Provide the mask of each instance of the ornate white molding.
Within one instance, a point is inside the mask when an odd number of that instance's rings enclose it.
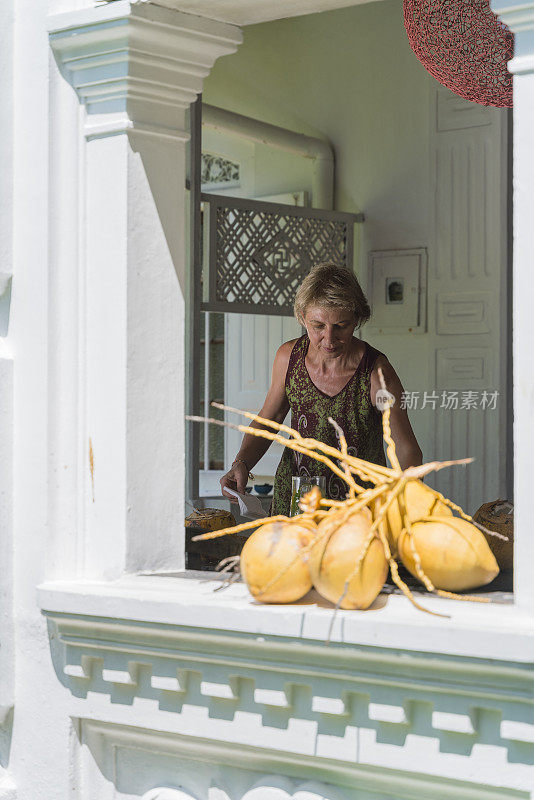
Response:
[[[508,70],[513,74],[525,74],[534,72],[534,51],[531,55],[517,56],[508,62]],[[533,45],[533,51],[534,49],[534,43]]]
[[[74,336],[79,354],[69,362],[69,383],[74,390],[54,403],[54,427],[58,442],[67,442],[77,478],[61,500],[55,483],[49,487],[51,503],[58,510],[57,531],[64,529],[59,516],[73,513],[80,539],[72,551],[83,555],[84,569],[91,574],[119,574],[140,569],[180,568],[183,562],[183,496],[176,488],[183,484],[183,343],[185,275],[185,170],[186,112],[217,58],[235,51],[243,38],[237,27],[164,8],[155,3],[121,0],[48,17],[49,42],[62,76],[75,89],[76,97],[54,69],[51,84],[51,229],[56,249],[50,260],[54,275],[61,275],[66,261],[65,234],[69,237],[70,256],[80,274],[69,283],[69,296],[58,290],[54,302],[72,328],[51,327],[54,357],[50,373],[53,388],[71,355],[65,342]],[[146,449],[154,448],[165,481],[146,475]],[[80,148],[80,134],[87,140]],[[110,426],[118,438],[109,436]],[[63,283],[58,277],[54,290]],[[76,99],[84,106],[81,114]]]
[[[226,188],[240,186],[240,164],[216,153],[202,152],[202,171],[201,182],[203,187],[209,187],[212,191],[216,188]]]
[[[8,333],[11,286],[11,274],[0,272],[0,451],[2,455],[0,461],[0,561],[3,565],[3,574],[0,590],[0,728],[5,725],[13,707],[15,694],[15,633],[13,607],[14,590],[13,585],[13,480],[14,470],[13,450],[14,428],[14,372],[13,345],[5,337]]]
[[[8,771],[0,766],[0,800],[16,800],[17,796],[17,787],[10,775]]]
[[[508,63],[508,70],[513,74],[525,74],[534,72],[534,1],[528,0],[492,0],[491,5],[492,11],[497,14],[501,21],[508,26],[515,35],[515,55]]]
[[[142,800],[198,800],[198,797],[195,797],[190,793],[179,790],[166,787],[159,787],[149,791],[144,796],[143,794]]]
[[[83,613],[87,616],[137,620],[152,624],[175,624],[178,619],[184,628],[225,629],[246,634],[289,637],[323,643],[329,636],[332,642],[365,646],[381,646],[387,652],[397,649],[438,654],[500,661],[504,652],[508,661],[531,664],[534,660],[534,618],[511,604],[484,604],[453,601],[425,596],[425,604],[430,610],[451,616],[446,620],[423,615],[402,597],[389,596],[384,606],[366,614],[339,611],[331,631],[331,611],[311,601],[280,607],[253,604],[244,583],[236,584],[226,591],[225,602],[221,607],[220,596],[212,591],[217,582],[210,585],[189,576],[167,578],[155,575],[130,576],[114,581],[51,581],[38,586],[38,601],[43,610],[54,615]]]
[[[119,0],[112,4],[52,16],[49,20],[50,43],[62,74],[74,88],[81,103],[85,104],[88,115],[99,115],[99,119],[90,123],[90,135],[106,135],[106,123],[102,123],[100,115],[124,113],[145,134],[171,136],[183,127],[183,112],[202,90],[202,83],[218,57],[235,51],[243,39],[238,27],[166,9],[151,3]],[[108,135],[124,130],[116,119]]]
[[[84,126],[84,133],[85,137],[88,141],[120,134],[127,132],[130,134],[134,134],[138,137],[156,138],[165,141],[184,142],[188,141],[188,133],[182,130],[149,124],[130,120],[126,114],[121,114],[117,115],[110,115],[110,118],[102,120],[100,116],[98,122],[92,123],[90,119]]]
[[[168,8],[177,9],[212,19],[216,19],[238,25],[248,25],[333,10],[366,2],[371,2],[375,0],[284,0],[278,3],[271,0],[158,0],[159,4]],[[116,0],[105,0],[105,2],[116,2]],[[148,2],[151,0],[140,0],[140,2]]]
[[[344,762],[334,757],[325,759],[300,753],[280,752],[267,747],[261,749],[230,741],[216,741],[206,737],[181,736],[177,733],[111,723],[90,719],[81,719],[84,743],[89,747],[97,766],[106,765],[110,774],[117,774],[115,766],[121,752],[135,747],[147,770],[154,765],[150,755],[169,756],[180,765],[195,763],[207,775],[220,800],[229,800],[238,796],[248,800],[351,800],[358,792],[358,797],[378,795],[389,800],[509,800],[527,800],[528,792],[486,784],[484,769],[477,773],[481,783],[412,772],[408,770],[361,763],[353,758]],[[179,790],[161,786],[146,793],[142,800],[196,800],[196,796],[187,789]],[[234,789],[239,785],[239,795]]]
[[[498,15],[502,22],[506,24],[514,33],[521,33],[530,30],[534,28],[534,2],[531,0],[505,0],[491,0],[490,6],[493,12]]]
[[[431,754],[432,773],[445,779],[458,778],[460,786],[447,796],[465,797],[474,775],[484,775],[484,785],[523,788],[534,777],[533,672],[526,666],[503,661],[443,656],[387,648],[342,644],[326,645],[290,635],[263,636],[200,627],[88,616],[80,608],[77,613],[47,612],[47,616],[55,621],[58,635],[52,639],[59,678],[76,699],[71,714],[83,716],[86,696],[99,697],[100,712],[107,721],[161,730],[167,728],[180,735],[180,747],[198,754],[209,745],[193,741],[202,719],[202,737],[211,740],[210,747],[220,750],[229,741],[232,748],[261,750],[267,747],[290,763],[322,770],[348,771],[355,778],[371,765],[375,771],[387,766],[397,771],[421,773],[421,752]],[[488,746],[493,754],[490,769],[486,757]],[[232,608],[225,607],[221,613],[232,615]],[[358,751],[359,765],[352,764]]]

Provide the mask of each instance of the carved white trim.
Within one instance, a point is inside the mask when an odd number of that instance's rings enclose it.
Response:
[[[438,335],[471,335],[482,334],[491,332],[492,326],[493,302],[493,293],[483,291],[481,292],[438,292],[436,296],[437,311],[436,316],[436,331]]]
[[[60,400],[68,414],[79,494],[76,501],[77,529],[82,540],[73,548],[87,573],[182,567],[183,495],[174,488],[183,482],[183,464],[175,457],[183,443],[183,411],[181,405],[183,377],[183,298],[185,282],[184,207],[186,121],[186,110],[202,89],[202,82],[219,56],[235,52],[243,36],[237,27],[159,7],[158,3],[120,1],[48,17],[49,41],[60,71],[84,107],[81,114],[72,95],[65,111],[55,89],[67,93],[54,68],[51,109],[53,163],[62,167],[52,170],[52,241],[62,243],[50,264],[66,261],[62,237],[68,228],[77,232],[70,242],[79,273],[69,286],[69,297],[59,291],[52,297],[58,309],[77,308],[78,315],[68,313],[71,334],[78,343],[78,357],[70,363],[73,394]],[[153,443],[168,481],[146,480],[145,453]],[[100,539],[114,529],[104,567]],[[64,418],[59,412],[52,428],[63,442]],[[62,204],[65,196],[80,200],[74,214]],[[55,173],[66,174],[77,158],[72,186]],[[52,506],[63,510],[54,486],[49,488]],[[111,443],[107,430],[111,423],[123,444]],[[52,328],[52,334],[62,347],[65,330]],[[107,376],[121,376],[112,393]],[[145,533],[150,525],[158,529],[153,538]],[[67,141],[72,149],[67,160],[63,155]],[[165,430],[165,446],[157,446]],[[65,363],[58,354],[53,363]]]
[[[372,1],[374,0],[283,0],[283,2],[273,2],[273,0],[158,0],[159,4],[168,8],[176,8],[206,17],[242,25],[248,25],[333,10]],[[106,0],[106,2],[114,2],[117,0]],[[150,0],[138,0],[145,3]]]
[[[38,602],[45,613],[61,622],[84,614],[77,624],[81,631],[95,631],[94,617],[106,618],[106,627],[128,619],[143,623],[149,629],[160,624],[171,626],[166,633],[166,641],[182,640],[187,629],[196,641],[199,629],[226,630],[234,633],[289,637],[322,645],[328,636],[332,621],[330,611],[309,601],[280,608],[253,604],[244,584],[237,584],[226,591],[225,606],[221,611],[220,596],[211,591],[210,585],[189,577],[129,576],[116,581],[51,581],[38,586]],[[387,656],[388,648],[439,654],[443,656],[464,656],[499,661],[505,652],[509,661],[532,663],[532,651],[525,647],[525,630],[530,637],[534,631],[531,616],[512,605],[455,602],[429,596],[425,597],[425,604],[430,610],[448,614],[447,637],[442,637],[443,625],[439,618],[428,616],[421,627],[421,612],[394,595],[387,597],[387,606],[372,614],[357,614],[347,611],[338,612],[330,637],[331,641],[362,646],[372,646],[379,642],[384,651],[381,658],[395,658],[394,654]],[[174,628],[178,619],[183,627],[179,630]]]
[[[164,787],[160,787],[151,790],[142,796],[142,800],[199,800],[198,798],[187,792],[181,790]]]
[[[256,624],[253,635],[213,629],[214,625],[203,625],[199,630],[183,625],[150,623],[61,613],[50,615],[58,625],[52,646],[59,679],[73,693],[73,716],[84,716],[86,697],[107,716],[127,726],[139,725],[138,708],[143,706],[143,726],[160,730],[169,726],[180,737],[175,746],[186,751],[186,757],[213,760],[202,754],[208,745],[227,760],[226,746],[256,753],[267,747],[291,764],[331,766],[331,761],[351,771],[356,751],[361,763],[420,773],[420,750],[432,752],[433,771],[443,777],[469,781],[480,772],[489,786],[511,786],[516,779],[514,764],[521,763],[524,781],[533,777],[534,737],[531,720],[533,672],[507,660],[490,663],[480,658],[457,658],[335,642],[327,648],[321,643],[286,635],[261,637]],[[494,754],[491,769],[485,767],[485,747],[491,745]],[[274,770],[262,762],[255,769]],[[286,623],[291,610],[283,610]]]
[[[507,66],[509,71],[513,74],[525,74],[534,72],[534,55],[527,55],[525,56],[518,56],[509,61]]]
[[[55,15],[49,18],[50,43],[60,69],[90,114],[125,112],[130,120],[135,121],[137,129],[147,135],[176,135],[174,131],[183,129],[183,112],[202,90],[202,83],[218,57],[234,52],[243,39],[240,30],[233,26],[166,9],[149,3],[140,4],[126,0],[120,0],[114,4]],[[89,131],[89,135],[106,135],[106,128],[99,119]],[[119,119],[107,129],[109,136],[129,126]]]
[[[217,790],[217,798],[229,800],[238,796],[243,800],[351,800],[356,790],[359,796],[373,796],[377,792],[381,797],[399,800],[417,799],[422,800],[467,800],[510,800],[510,789],[499,786],[486,785],[486,770],[480,769],[476,775],[484,784],[473,781],[473,773],[467,781],[413,772],[400,768],[380,767],[353,759],[345,761],[300,753],[279,752],[263,747],[256,748],[232,741],[215,741],[206,737],[183,736],[176,733],[87,719],[81,719],[84,743],[89,747],[94,759],[94,770],[106,766],[108,771],[113,771],[113,763],[122,749],[136,748],[142,756],[149,758],[151,754],[165,754],[187,762],[197,762],[204,771],[212,771],[212,776],[218,776],[218,782],[212,784]],[[186,789],[159,787],[145,793],[141,800],[198,800]],[[240,789],[238,795],[226,783],[220,772],[220,765],[230,768],[234,777],[238,772]],[[514,786],[518,797],[526,797],[518,786]]]
[[[164,140],[180,142],[184,142],[188,140],[189,136],[185,131],[159,126],[150,125],[146,123],[133,122],[123,115],[119,115],[96,123],[87,122],[84,128],[84,133],[85,137],[88,141],[120,134],[126,132],[135,134],[136,136],[153,137]]]
[[[8,773],[0,768],[0,800],[16,800],[17,796],[17,790],[16,785]]]
[[[515,0],[511,2],[504,0],[491,0],[490,5],[493,12],[498,15],[501,21],[508,26],[516,36],[514,57],[508,63],[508,70],[513,74],[525,74],[534,72],[534,46],[532,36],[534,28],[534,2],[530,0]]]
[[[274,775],[266,775],[257,781],[256,785],[244,794],[241,800],[348,800],[347,794],[327,785],[315,783],[298,784],[296,789],[294,781]]]
[[[202,154],[202,172],[201,181],[203,187],[212,191],[216,188],[225,188],[236,187],[240,185],[240,165],[239,163],[221,155],[204,151]]]
[[[0,273],[0,291],[4,290],[4,297],[0,296],[0,483],[0,562],[3,566],[0,590],[0,687],[0,728],[5,724],[14,705],[15,693],[15,635],[13,605],[13,486],[14,464],[13,454],[14,420],[14,362],[10,346],[2,337],[7,334],[9,318],[11,275]]]
[[[500,19],[504,23],[515,33],[519,33],[528,31],[534,28],[534,2],[531,0],[515,0],[511,3],[510,0],[490,0],[490,5],[492,10]]]

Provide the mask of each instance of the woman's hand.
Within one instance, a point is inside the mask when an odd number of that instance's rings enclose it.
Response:
[[[237,499],[233,496],[228,494],[224,491],[225,487],[229,488],[243,494],[249,477],[249,471],[243,461],[237,461],[230,469],[220,480],[221,490],[223,495],[229,498],[232,502],[236,503]]]

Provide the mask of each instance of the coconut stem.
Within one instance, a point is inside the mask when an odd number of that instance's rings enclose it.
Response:
[[[354,499],[357,492],[360,493],[364,491],[364,487],[357,485],[354,480],[347,462],[348,448],[346,438],[342,429],[338,423],[332,418],[332,417],[328,417],[329,422],[337,432],[340,444],[340,449],[344,458],[343,467],[347,482],[349,485],[349,498]]]
[[[390,422],[390,413],[392,403],[388,402],[382,416],[383,430],[383,437],[387,445],[387,454],[391,464],[395,472],[401,472],[401,467],[396,452],[395,444],[391,435]],[[382,390],[387,391],[382,369],[381,367],[378,367],[378,374]]]
[[[213,401],[211,405],[221,410],[229,411],[246,417],[263,425],[288,434],[293,440],[305,443],[312,443],[312,447],[320,450],[324,453],[338,459],[342,454],[337,450],[314,439],[307,439],[302,437],[299,432],[287,426],[259,416],[255,414],[230,407]],[[391,476],[395,472],[389,468],[360,459],[354,456],[347,455],[346,459],[350,464],[356,468],[360,468],[370,475],[374,474],[374,478],[370,477],[369,479],[377,483],[381,478]],[[288,440],[284,437],[273,439],[284,445],[288,446]],[[245,432],[250,433],[251,429],[247,427]],[[221,423],[228,425],[232,423]],[[216,421],[221,424],[220,420]]]
[[[396,454],[395,443],[391,435],[390,420],[391,403],[387,405],[382,416],[383,436],[387,446],[387,454],[393,468],[384,467],[349,455],[346,439],[340,426],[333,420],[329,420],[339,434],[340,449],[333,448],[314,439],[304,438],[292,428],[254,414],[217,403],[211,404],[218,409],[239,414],[266,427],[257,428],[194,416],[187,416],[191,421],[208,422],[270,440],[317,460],[324,464],[347,484],[349,497],[344,501],[321,500],[321,506],[328,508],[345,508],[345,512],[337,523],[316,537],[282,570],[263,589],[260,595],[281,578],[294,563],[326,536],[330,536],[353,514],[366,505],[386,494],[386,499],[375,515],[363,553],[346,583],[344,593],[338,602],[337,609],[345,596],[351,579],[357,574],[372,539],[376,536],[380,539],[394,582],[415,607],[425,612],[438,616],[446,616],[425,608],[418,603],[407,585],[400,577],[397,565],[392,556],[387,537],[379,525],[393,501],[397,496],[403,525],[409,537],[418,576],[428,590],[449,598],[487,602],[486,598],[459,595],[443,590],[437,590],[424,572],[415,545],[404,494],[406,483],[410,480],[417,480],[427,474],[455,464],[468,464],[472,458],[440,462],[436,461],[402,470]],[[295,524],[328,516],[329,511],[314,510],[291,518],[281,515],[256,520],[219,531],[210,532],[194,537],[194,541],[214,538],[257,527],[265,523],[276,522]],[[507,540],[502,534],[488,530],[474,520],[456,504],[432,488],[428,487],[435,497],[457,512],[485,533]],[[366,490],[354,481],[353,474],[375,484],[374,490]],[[382,389],[386,389],[383,373],[379,367],[379,378]],[[332,459],[341,462],[343,468],[338,467]],[[280,433],[287,433],[290,438],[286,438]],[[274,429],[277,433],[264,428]]]

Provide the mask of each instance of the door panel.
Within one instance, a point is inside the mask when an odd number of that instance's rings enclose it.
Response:
[[[474,457],[473,465],[443,470],[429,477],[428,482],[472,513],[484,502],[506,496],[506,458],[507,438],[506,415],[507,387],[503,379],[507,354],[507,268],[506,149],[507,145],[506,112],[477,106],[454,95],[445,88],[434,90],[435,123],[432,128],[433,239],[430,256],[429,284],[430,306],[435,313],[429,326],[431,373],[439,397],[444,392],[458,392],[459,408],[447,410],[439,408],[428,416],[429,448],[433,456],[442,459]],[[496,407],[480,407],[483,391],[498,392]],[[477,407],[460,408],[467,392],[477,392]]]
[[[227,314],[226,318],[225,335],[225,393],[226,403],[231,406],[256,413],[260,410],[270,385],[272,366],[276,352],[282,343],[301,335],[301,327],[294,318],[287,317],[255,315]],[[267,453],[253,470],[256,475],[273,476],[283,451],[280,446],[273,444]],[[226,429],[225,450],[226,466],[230,465],[239,449],[243,435],[238,431]],[[235,415],[227,415],[228,421],[236,421]]]

